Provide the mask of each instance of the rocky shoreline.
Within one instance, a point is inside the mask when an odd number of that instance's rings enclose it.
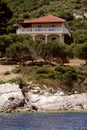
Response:
[[[83,112],[87,111],[87,93],[78,94],[66,95],[65,95],[63,91],[59,89],[56,91],[51,90],[52,88],[50,88],[48,89],[46,85],[45,86],[44,84],[42,89],[37,85],[39,84],[32,84],[32,82],[30,82],[28,87],[29,91],[28,92],[28,96],[29,102],[26,102],[25,97],[24,97],[18,84],[9,84],[11,83],[1,84],[0,87],[0,112],[30,112],[34,111],[41,112],[55,112],[72,111],[70,112],[77,111],[75,112],[83,111]],[[51,91],[50,93],[50,89]]]

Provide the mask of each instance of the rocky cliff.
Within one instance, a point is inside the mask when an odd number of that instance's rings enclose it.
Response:
[[[48,89],[46,85],[43,85],[42,89],[40,88],[38,84],[32,84],[32,82],[30,82],[28,88],[29,90],[27,94],[29,101],[30,102],[26,102],[25,98],[22,94],[21,89],[20,89],[18,84],[12,84],[8,83],[0,85],[0,112],[24,112],[36,110],[41,111],[50,111],[48,112],[57,111],[87,111],[87,93],[77,94],[69,95],[65,95],[59,88],[58,90],[54,92],[51,87]]]

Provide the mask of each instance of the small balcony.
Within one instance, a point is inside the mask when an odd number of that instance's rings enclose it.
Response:
[[[52,33],[59,33],[66,34],[70,35],[70,34],[67,28],[63,27],[64,28],[20,28],[17,30],[17,34],[38,34],[49,33],[47,34]]]

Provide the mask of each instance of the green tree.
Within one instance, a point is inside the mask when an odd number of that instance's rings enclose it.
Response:
[[[66,45],[63,43],[61,43],[57,41],[53,41],[48,43],[50,46],[49,50],[50,48],[50,53],[52,57],[52,59],[56,59],[57,62],[61,64],[63,64],[68,61],[67,60],[68,55],[66,54],[68,54]]]
[[[33,57],[31,52],[31,48],[29,44],[27,43],[29,42],[24,43],[26,42],[20,43],[22,42],[16,42],[16,43],[9,46],[6,50],[6,57],[9,58],[10,58],[14,61],[16,61],[20,63],[21,64],[22,64],[26,61],[28,61],[26,60],[30,61],[28,60],[33,61]]]
[[[7,5],[6,1],[5,3],[4,0],[1,0],[0,3],[0,34],[5,34],[6,32],[6,27],[7,29],[9,18],[10,20],[12,16],[12,12]]]
[[[87,65],[87,42],[83,44],[79,44],[74,48],[74,52],[75,56],[81,59],[84,59],[86,62]]]
[[[70,12],[65,12],[61,13],[60,17],[67,20],[68,21],[70,21],[74,19],[74,17],[72,13]]]
[[[1,52],[2,56],[5,56],[6,48],[13,44],[15,44],[17,42],[22,42],[20,43],[28,42],[30,43],[27,43],[32,45],[33,43],[31,42],[33,42],[30,36],[28,35],[22,35],[24,34],[20,35],[14,34],[10,34],[8,35],[0,35],[0,54]]]
[[[87,30],[83,29],[79,29],[75,31],[73,35],[74,39],[74,42],[78,44],[81,43],[83,43],[87,41]]]
[[[43,40],[39,40],[39,39],[35,41],[33,45],[34,50],[34,54],[37,56],[35,57],[42,58],[46,61],[46,57],[45,54],[46,56],[45,50],[46,52],[45,47],[46,49],[46,44]]]
[[[61,43],[55,40],[56,41],[51,41],[47,43],[46,43],[42,41],[40,42],[39,40],[39,44],[37,41],[37,47],[36,45],[37,52],[41,58],[43,58],[46,62],[50,62],[54,60],[59,63],[62,64],[67,61],[67,52],[66,45],[63,43]]]

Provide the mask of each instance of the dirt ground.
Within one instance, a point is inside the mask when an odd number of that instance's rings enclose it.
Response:
[[[13,78],[19,77],[20,75],[19,74],[15,74],[11,72],[16,66],[17,65],[0,65],[0,80],[5,80],[3,81],[9,80]],[[5,74],[8,70],[10,73],[10,74],[5,75]]]
[[[85,64],[85,60],[77,59],[72,59],[69,61],[70,62],[64,65],[76,66],[80,66]]]

